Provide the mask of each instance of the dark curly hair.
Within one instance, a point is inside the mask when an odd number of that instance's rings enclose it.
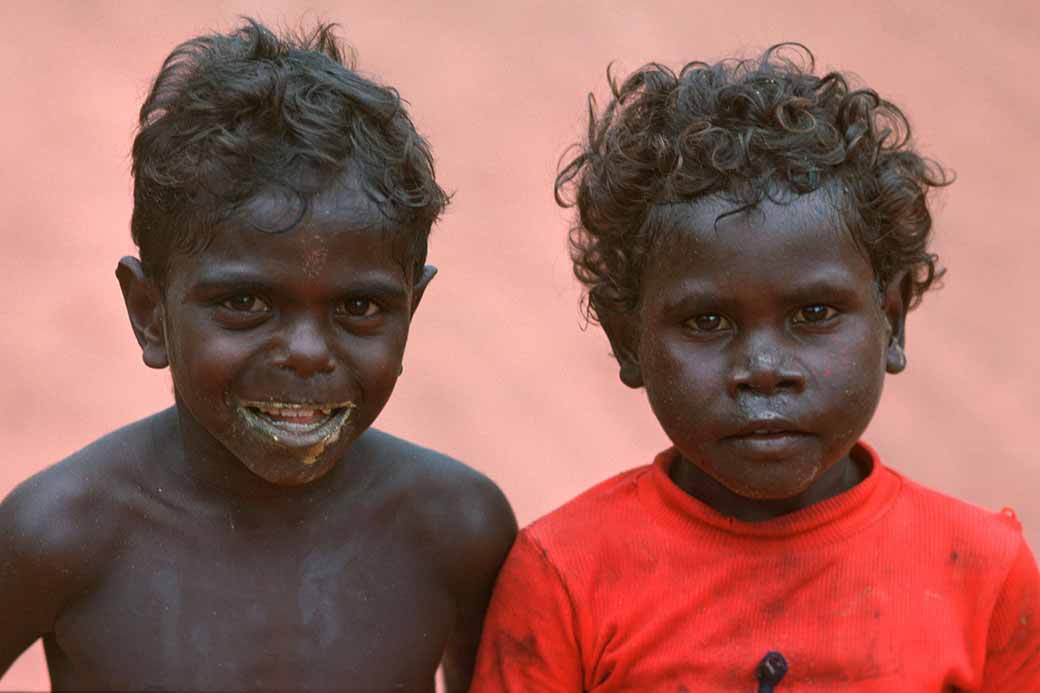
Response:
[[[314,197],[348,174],[353,175],[393,230],[404,234],[408,262],[419,268],[425,261],[429,230],[449,200],[435,180],[432,156],[427,142],[417,133],[396,91],[359,75],[353,68],[353,53],[340,47],[331,24],[319,24],[310,32],[277,36],[257,21],[246,17],[242,26],[231,33],[200,36],[180,44],[167,57],[141,109],[138,132],[133,145],[134,206],[131,227],[145,273],[163,284],[170,254],[203,248],[216,226],[230,218],[257,195],[274,190],[294,201],[295,221],[277,231],[286,231],[301,221]]]
[[[869,254],[880,287],[902,270],[909,270],[911,306],[944,273],[927,247],[932,223],[926,200],[931,189],[953,181],[938,163],[920,156],[910,145],[910,127],[902,111],[870,89],[851,89],[849,77],[839,72],[815,76],[813,54],[802,44],[778,44],[756,59],[688,63],[679,73],[655,62],[633,72],[619,86],[608,68],[612,99],[600,114],[590,93],[588,135],[571,159],[565,154],[554,188],[558,205],[578,207],[577,220],[569,235],[575,274],[587,289],[586,317],[595,321],[634,310],[639,301],[640,283],[647,257],[667,215],[667,206],[718,194],[735,204],[734,212],[750,209],[765,199],[777,201],[823,188],[835,190],[842,222]]]

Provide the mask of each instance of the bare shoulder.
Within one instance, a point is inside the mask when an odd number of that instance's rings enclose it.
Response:
[[[9,553],[42,572],[56,566],[73,580],[89,579],[92,567],[102,561],[132,524],[126,521],[131,498],[138,489],[135,472],[139,461],[148,455],[149,431],[160,414],[124,427],[107,435],[21,483],[0,504],[0,535]]]
[[[51,631],[55,622],[70,602],[91,589],[118,553],[122,539],[136,524],[130,511],[141,488],[134,483],[134,471],[142,456],[147,456],[148,433],[159,415],[116,431],[23,482],[0,503],[0,592],[5,598],[0,603],[0,673],[37,638]]]
[[[388,483],[392,490],[388,495],[397,499],[396,504],[410,520],[420,542],[431,548],[438,561],[450,566],[461,575],[495,572],[515,539],[517,528],[513,512],[505,496],[495,483],[482,473],[448,456],[376,430],[371,429],[357,442],[388,467]]]

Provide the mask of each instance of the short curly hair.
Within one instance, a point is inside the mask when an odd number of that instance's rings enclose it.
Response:
[[[335,35],[335,25],[319,23],[313,30],[279,36],[257,21],[245,17],[243,26],[229,33],[198,36],[177,46],[165,60],[140,111],[138,131],[131,150],[135,200],[130,228],[146,274],[163,285],[171,254],[203,248],[217,225],[231,218],[256,196],[274,190],[297,202],[295,222],[276,231],[286,231],[301,221],[314,197],[348,175],[353,175],[394,231],[403,233],[411,270],[424,264],[430,228],[449,200],[436,181],[430,148],[414,127],[397,91],[355,73],[352,52],[342,48]]]
[[[564,207],[576,206],[578,214],[569,236],[574,272],[586,289],[585,315],[594,321],[633,311],[639,303],[641,276],[669,205],[720,194],[735,204],[735,211],[753,208],[760,202],[834,186],[843,223],[868,253],[880,287],[902,271],[909,270],[911,306],[916,304],[944,271],[927,248],[932,222],[926,199],[933,188],[949,184],[953,178],[935,161],[922,157],[911,147],[909,123],[900,109],[868,88],[851,89],[849,76],[836,71],[817,77],[812,52],[802,44],[777,44],[755,59],[688,63],[679,73],[654,62],[632,73],[619,85],[607,67],[612,99],[600,114],[590,93],[587,139],[565,154],[555,183],[556,202]]]

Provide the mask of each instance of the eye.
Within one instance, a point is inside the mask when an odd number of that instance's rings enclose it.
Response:
[[[708,313],[696,316],[686,322],[687,327],[700,332],[715,332],[731,328],[731,324],[729,320],[721,315]]]
[[[353,298],[345,300],[340,306],[339,312],[355,317],[372,317],[380,312],[380,307],[374,302],[368,299],[362,298]]]
[[[833,307],[822,304],[813,304],[799,309],[796,313],[793,320],[794,323],[818,323],[828,321],[836,316],[837,312]]]
[[[256,313],[267,312],[269,308],[268,304],[257,296],[248,294],[242,294],[233,296],[221,302],[221,306],[235,312]]]

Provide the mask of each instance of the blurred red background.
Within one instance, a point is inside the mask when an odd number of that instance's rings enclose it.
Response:
[[[909,370],[891,380],[868,437],[895,468],[926,484],[990,508],[1016,507],[1033,547],[1040,548],[1040,503],[1035,502],[1040,461],[1030,442],[1040,390],[1037,361],[1040,227],[1035,212],[1040,94],[1035,88],[1040,12],[1029,0],[986,4],[932,0],[844,3],[805,0],[794,9],[774,3],[608,2],[196,2],[6,2],[0,8],[7,37],[0,44],[3,233],[0,248],[0,365],[1,497],[23,479],[120,425],[166,406],[172,401],[167,374],[144,368],[128,326],[112,271],[119,256],[133,252],[128,230],[131,202],[128,153],[137,109],[160,62],[176,43],[201,32],[231,28],[243,13],[283,26],[321,18],[342,23],[342,35],[358,50],[360,70],[399,88],[435,151],[441,183],[458,194],[432,239],[431,260],[442,269],[415,321],[402,381],[378,426],[466,461],[499,482],[525,524],[611,473],[647,462],[666,443],[642,396],[621,386],[599,328],[583,330],[564,242],[570,215],[554,207],[551,191],[557,159],[582,134],[586,92],[604,93],[604,69],[611,60],[622,74],[652,59],[669,64],[758,50],[779,40],[801,40],[816,52],[820,69],[849,69],[909,113],[920,147],[954,169],[960,180],[938,198],[936,248],[951,270],[945,285],[909,321]],[[36,645],[0,680],[0,690],[41,689],[48,685],[41,649]]]

